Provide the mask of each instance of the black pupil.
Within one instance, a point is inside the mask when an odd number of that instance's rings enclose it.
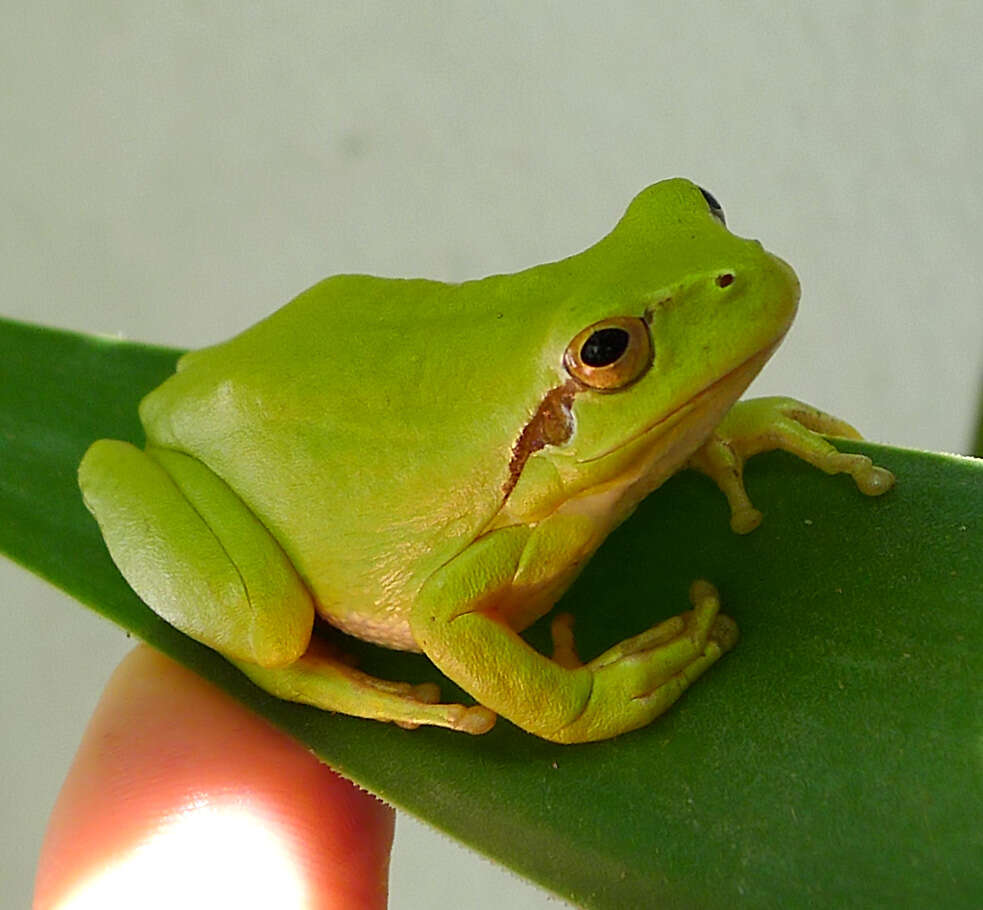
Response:
[[[630,340],[628,332],[620,328],[604,328],[593,333],[584,344],[581,349],[581,358],[583,363],[591,367],[603,367],[614,363],[623,355],[627,348]]]
[[[723,217],[723,211],[721,206],[719,203],[711,193],[699,186],[700,191],[711,211],[716,213]]]

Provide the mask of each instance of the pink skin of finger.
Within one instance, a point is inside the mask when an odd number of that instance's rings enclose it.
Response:
[[[200,906],[202,900],[215,898],[213,905],[255,906],[384,908],[387,902],[389,857],[394,827],[394,810],[331,771],[300,745],[195,674],[145,646],[139,646],[116,669],[91,720],[51,816],[41,853],[35,888],[35,909],[125,905]]]

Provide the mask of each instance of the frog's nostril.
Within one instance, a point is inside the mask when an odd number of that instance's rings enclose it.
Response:
[[[716,283],[718,287],[724,288],[732,284],[736,277],[731,273],[723,273],[716,278]]]

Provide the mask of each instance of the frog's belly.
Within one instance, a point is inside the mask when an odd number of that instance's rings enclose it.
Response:
[[[342,616],[337,616],[319,606],[318,614],[333,626],[347,634],[360,639],[392,649],[417,652],[421,651],[412,634],[408,620],[402,615],[395,612]]]

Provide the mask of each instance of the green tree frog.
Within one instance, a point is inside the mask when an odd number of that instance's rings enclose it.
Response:
[[[228,342],[183,355],[174,374],[140,403],[146,448],[111,439],[94,442],[79,467],[80,486],[118,568],[142,599],[169,623],[228,658],[259,686],[281,698],[403,726],[435,725],[476,734],[490,730],[498,713],[535,735],[564,744],[603,739],[644,726],[668,708],[693,681],[737,642],[736,623],[719,612],[718,593],[708,581],[693,582],[688,609],[582,664],[566,617],[553,622],[553,656],[534,651],[518,634],[551,608],[608,534],[673,473],[688,466],[710,475],[729,499],[734,530],[748,532],[760,519],[743,488],[742,464],[751,453],[782,447],[829,473],[847,472],[869,496],[889,490],[894,477],[864,456],[838,453],[819,433],[857,437],[851,426],[799,402],[779,397],[734,403],[784,337],[796,310],[800,288],[792,269],[757,242],[728,232],[721,208],[709,193],[683,178],[651,185],[636,197],[611,233],[580,254],[521,272],[459,283],[349,275],[331,276]],[[347,634],[390,648],[421,652],[478,702],[469,706],[441,702],[437,685],[386,681],[362,672],[311,631],[315,614]]]

